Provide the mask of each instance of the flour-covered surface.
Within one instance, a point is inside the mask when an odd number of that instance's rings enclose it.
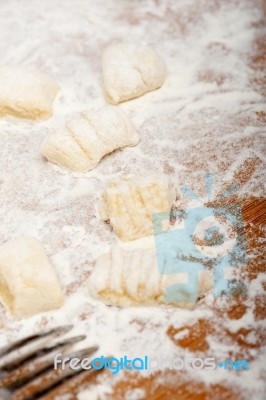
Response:
[[[218,368],[214,370],[172,371],[166,367],[151,376],[140,371],[136,373],[100,374],[97,385],[94,381],[80,399],[110,399],[114,400],[163,399],[263,399],[265,391],[265,351],[265,271],[263,263],[263,171],[265,159],[262,153],[263,137],[265,130],[265,56],[263,0],[107,0],[8,1],[0,0],[0,65],[33,65],[48,74],[60,84],[61,91],[54,105],[54,117],[40,124],[9,118],[0,120],[0,244],[22,235],[32,235],[41,240],[55,267],[66,294],[66,303],[62,309],[26,320],[14,322],[1,306],[0,325],[0,343],[4,344],[24,335],[64,323],[73,322],[76,332],[87,332],[89,344],[99,343],[101,354],[132,357],[151,356],[187,356],[212,357],[222,361],[229,358],[250,360],[250,371],[227,371]],[[243,273],[248,282],[248,294],[237,299],[215,298],[211,293],[201,300],[194,311],[161,307],[120,309],[107,306],[89,297],[87,286],[94,259],[117,241],[109,226],[102,222],[97,211],[97,202],[107,180],[125,173],[156,172],[168,174],[177,192],[176,208],[183,209],[198,205],[181,194],[181,187],[188,186],[201,197],[205,196],[204,173],[209,172],[215,175],[213,202],[235,181],[239,189],[227,201],[243,204],[249,262]],[[165,61],[168,75],[162,88],[119,106],[134,120],[140,134],[140,145],[107,155],[94,170],[83,174],[76,174],[47,163],[40,155],[39,149],[43,140],[50,131],[61,126],[77,112],[100,107],[105,103],[101,79],[101,56],[105,46],[123,40],[152,46]],[[75,399],[82,387],[80,383],[64,389],[58,395],[59,399]]]

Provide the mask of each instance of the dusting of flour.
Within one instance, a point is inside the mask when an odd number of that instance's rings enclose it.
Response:
[[[0,4],[0,65],[14,64],[33,65],[50,75],[60,84],[61,90],[54,107],[54,115],[50,120],[36,123],[6,118],[0,121],[0,244],[22,235],[32,235],[42,241],[66,292],[66,303],[60,310],[39,315],[28,320],[14,322],[1,306],[0,319],[0,345],[28,334],[57,325],[72,322],[76,333],[87,333],[87,344],[99,343],[102,355],[138,357],[146,355],[168,356],[185,356],[188,352],[174,343],[166,333],[168,326],[180,327],[202,318],[212,320],[214,315],[211,307],[214,300],[211,293],[201,302],[195,311],[159,307],[121,309],[107,306],[89,297],[87,284],[94,259],[117,241],[109,226],[100,221],[96,206],[106,181],[121,174],[145,172],[166,173],[176,188],[178,208],[197,206],[182,195],[179,189],[186,185],[204,197],[204,173],[209,172],[215,174],[214,198],[223,192],[233,180],[238,180],[238,198],[263,197],[263,166],[265,159],[262,153],[263,126],[260,117],[265,109],[263,94],[253,82],[254,74],[251,63],[253,45],[261,28],[261,1],[157,0],[136,1],[122,0],[97,0],[20,1],[10,0]],[[134,148],[117,151],[104,158],[95,170],[83,174],[76,174],[47,163],[41,156],[39,151],[42,141],[51,130],[60,128],[65,120],[80,111],[100,107],[105,104],[101,79],[101,55],[105,46],[125,39],[130,42],[153,46],[165,61],[169,74],[162,88],[119,106],[132,118],[140,134],[140,144]],[[258,400],[264,388],[261,376],[262,356],[257,356],[250,374],[226,374],[227,384],[239,385],[248,396],[249,390],[257,391]],[[194,370],[193,376],[207,382],[222,382],[225,378],[223,369],[206,373]],[[257,324],[251,309],[240,320],[224,322],[232,330]],[[228,347],[210,336],[209,343],[211,356],[222,357],[228,353]],[[80,399],[104,399],[106,383],[93,393],[80,395]],[[262,273],[249,287],[249,294],[252,299],[260,289],[265,277]],[[145,399],[141,388],[127,394],[129,400]],[[239,178],[239,173],[252,164],[251,169]],[[108,383],[108,387],[117,380],[112,377]],[[251,344],[255,341],[251,334],[249,338]]]

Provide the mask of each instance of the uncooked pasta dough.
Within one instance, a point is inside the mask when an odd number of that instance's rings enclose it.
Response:
[[[101,256],[96,259],[89,283],[90,294],[95,297],[100,299],[109,304],[123,306],[152,305],[162,303],[170,304],[165,300],[165,289],[170,286],[177,284],[180,292],[185,301],[179,302],[172,302],[171,304],[185,308],[193,308],[198,298],[213,287],[212,272],[206,269],[198,272],[198,283],[193,290],[186,284],[187,280],[187,273],[171,274],[171,275],[160,273],[157,266],[157,260],[155,248],[135,248],[130,250],[117,245],[111,247],[109,252]],[[191,302],[191,297],[196,299]]]
[[[0,298],[8,308],[15,318],[23,318],[31,316],[41,312],[53,310],[61,306],[64,300],[64,296],[59,284],[56,274],[40,242],[36,239],[32,237],[23,237],[9,241],[0,247]]]
[[[140,176],[134,175],[115,180],[112,180],[108,182],[100,200],[99,209],[102,217],[104,221],[109,221],[114,231],[119,238],[124,241],[130,241],[153,234],[153,213],[169,212],[175,199],[175,194],[169,183],[167,177],[160,175],[148,175]]]
[[[148,92],[156,89],[162,86],[166,76],[166,72],[164,63],[154,50],[148,47],[125,43],[121,43],[112,45],[105,50],[103,56],[103,67],[102,65],[103,75],[104,90],[108,101],[115,104],[138,97]]]
[[[119,148],[136,145],[139,141],[139,137],[133,124],[124,112],[113,106],[106,106],[96,111],[90,111],[81,113],[78,118],[72,120],[66,124],[62,131],[53,133],[46,138],[43,143],[41,149],[41,153],[51,162],[78,172],[84,172],[93,169],[99,162],[103,156]]]
[[[7,115],[23,118],[34,119],[48,118],[52,116],[53,112],[53,102],[59,89],[58,84],[45,74],[38,71],[30,67],[20,66],[5,66],[0,68],[0,117]]]

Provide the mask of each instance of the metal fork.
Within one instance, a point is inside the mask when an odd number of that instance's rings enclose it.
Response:
[[[75,344],[85,339],[86,335],[67,337],[62,339],[62,336],[71,331],[72,325],[60,326],[44,332],[24,338],[12,344],[0,349],[0,399],[21,400],[51,399],[55,398],[52,393],[58,393],[58,390],[67,380],[67,384],[78,375],[85,374],[87,375],[93,373],[94,369],[84,370],[80,365],[75,369],[71,369],[68,361],[63,369],[61,365],[55,371],[54,366],[54,359],[57,354],[62,354],[62,358],[78,358],[81,360],[89,357],[98,350],[98,346],[88,347],[78,351],[71,353],[71,347]]]

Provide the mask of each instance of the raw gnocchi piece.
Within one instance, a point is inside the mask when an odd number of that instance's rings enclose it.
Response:
[[[167,275],[159,273],[158,268],[155,248],[135,248],[130,250],[117,245],[111,247],[109,252],[101,256],[96,259],[89,283],[89,289],[92,296],[100,299],[109,304],[123,306],[151,305],[163,303],[169,304],[165,299],[165,289],[170,286],[177,284],[184,284],[180,290],[186,301],[169,303],[183,308],[193,308],[197,301],[191,301],[191,290],[186,286],[187,278],[187,274],[183,273]],[[198,272],[198,287],[193,294],[197,298],[202,297],[204,293],[211,289],[213,285],[212,276],[212,272],[206,269]]]
[[[169,183],[167,177],[159,175],[148,175],[146,176],[129,176],[121,179],[108,182],[99,204],[99,210],[104,221],[109,221],[116,235],[123,241],[130,241],[153,234],[153,223],[152,219],[153,213],[169,212],[175,199],[175,194]]]
[[[136,145],[139,141],[139,137],[134,126],[126,114],[116,107],[110,106],[105,106],[99,110],[86,112],[81,113],[79,117],[68,122],[62,132],[57,132],[52,134],[45,139],[42,145],[41,150],[42,155],[52,162],[77,172],[84,172],[93,169],[105,155],[115,150],[123,147]]]
[[[15,318],[25,318],[43,312],[52,310],[60,307],[64,301],[64,296],[59,284],[56,274],[40,242],[36,238],[26,236],[7,242],[0,247],[0,298],[7,307]]]
[[[148,47],[125,43],[119,43],[109,47],[104,51],[102,65],[104,89],[107,100],[111,103],[115,104],[138,97],[148,92],[160,88],[164,82],[166,77],[166,70],[163,62],[154,50]]]
[[[0,68],[0,117],[7,115],[11,115],[17,117],[31,119],[36,120],[34,119],[48,118],[52,116],[53,112],[52,105],[60,86],[51,79],[47,75],[36,70],[31,67],[19,66],[5,66]]]

